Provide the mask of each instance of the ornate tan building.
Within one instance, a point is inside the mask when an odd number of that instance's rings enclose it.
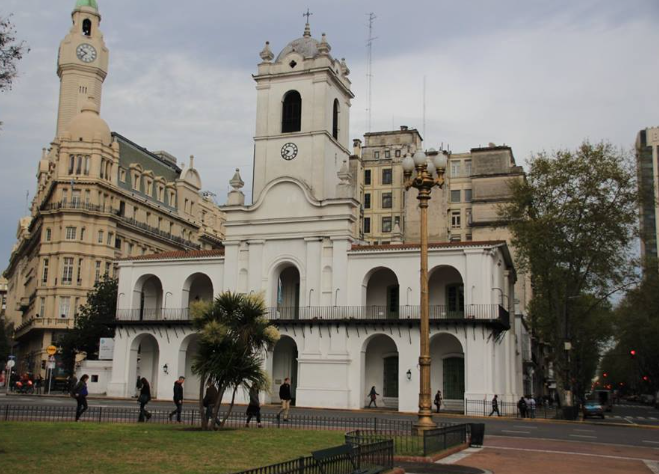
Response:
[[[20,219],[16,240],[5,275],[8,280],[7,316],[15,325],[19,370],[36,372],[43,369],[47,358],[45,348],[57,339],[62,332],[72,327],[80,305],[84,304],[87,293],[103,274],[114,274],[114,262],[120,258],[177,250],[215,249],[222,246],[223,230],[223,215],[208,193],[202,193],[201,179],[191,156],[188,167],[181,168],[174,157],[163,151],[151,152],[111,130],[100,114],[103,83],[108,71],[109,54],[99,27],[101,17],[95,0],[78,0],[72,14],[72,28],[60,45],[57,70],[60,81],[57,133],[49,148],[44,150],[37,171],[37,188],[29,216]]]

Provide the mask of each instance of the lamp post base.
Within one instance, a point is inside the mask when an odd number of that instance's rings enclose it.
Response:
[[[419,413],[418,418],[414,425],[414,429],[417,434],[421,434],[422,432],[437,428],[436,424],[433,420],[431,414]]]

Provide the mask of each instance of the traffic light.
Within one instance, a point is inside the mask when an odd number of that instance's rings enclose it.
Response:
[[[649,379],[650,378],[646,375],[645,375],[641,378],[643,378],[643,380],[647,382]]]
[[[630,355],[632,359],[634,359],[636,355],[636,351],[634,350],[630,350]]]
[[[608,377],[608,373],[604,372],[603,375],[604,378]]]

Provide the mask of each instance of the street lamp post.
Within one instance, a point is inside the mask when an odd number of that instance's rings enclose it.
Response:
[[[417,422],[415,426],[420,431],[431,429],[436,426],[432,419],[431,402],[431,389],[430,385],[431,371],[429,324],[428,260],[428,224],[427,210],[433,186],[443,187],[444,181],[444,174],[447,163],[447,154],[443,152],[436,153],[431,160],[425,152],[418,150],[413,157],[407,155],[402,162],[406,190],[412,187],[418,190],[418,195],[420,214],[420,293],[421,304],[420,325],[420,355],[419,359],[420,375],[419,409]]]

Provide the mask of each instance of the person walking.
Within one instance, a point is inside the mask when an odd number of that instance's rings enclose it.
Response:
[[[435,403],[437,410],[437,414],[438,412],[439,414],[442,401],[442,395],[440,390],[438,390],[435,396],[434,401],[434,405]]]
[[[203,400],[203,406],[207,409],[205,414],[207,423],[209,423],[213,416],[214,408],[218,401],[219,393],[215,385],[216,384],[209,379],[207,386],[206,393]],[[217,418],[214,423],[219,425]]]
[[[518,411],[521,418],[525,418],[526,417],[527,407],[526,401],[524,397],[520,397],[520,399],[517,404]]]
[[[185,376],[180,376],[177,381],[175,381],[173,389],[173,400],[176,406],[176,407],[173,411],[169,413],[169,419],[171,422],[173,417],[175,413],[177,417],[176,421],[181,424],[181,415],[183,403],[183,385],[185,380]]]
[[[495,394],[491,402],[492,410],[489,416],[491,416],[496,412],[499,417],[501,416],[499,409],[498,402],[498,395]]]
[[[536,402],[533,396],[529,396],[528,399],[528,408],[529,416],[532,420],[533,419],[535,418],[536,406]]]
[[[254,415],[256,418],[258,428],[262,428],[261,421],[260,404],[259,395],[259,391],[255,384],[250,388],[249,397],[249,404],[246,413],[247,417],[245,427],[248,428],[251,420]]]
[[[89,379],[89,375],[84,374],[77,383],[72,392],[72,396],[76,399],[77,403],[75,421],[78,422],[83,413],[88,409],[87,398],[88,394],[87,381]]]
[[[370,401],[368,407],[369,409],[371,406],[372,403],[376,409],[377,405],[376,400],[378,395],[379,397],[379,393],[376,392],[376,388],[373,385],[368,395],[370,399]]]
[[[286,377],[283,384],[280,387],[279,391],[279,395],[282,404],[280,409],[276,416],[278,422],[279,421],[282,413],[284,414],[284,422],[288,422],[288,418],[292,396],[291,395],[291,391],[290,378]]]
[[[43,384],[44,380],[41,374],[37,374],[35,378],[35,384],[36,394],[41,396],[42,392]]]
[[[150,383],[144,377],[140,379],[140,393],[138,398],[138,402],[140,405],[140,410],[138,420],[138,422],[143,422],[147,421],[151,418],[152,414],[146,410],[146,406],[151,399]]]

